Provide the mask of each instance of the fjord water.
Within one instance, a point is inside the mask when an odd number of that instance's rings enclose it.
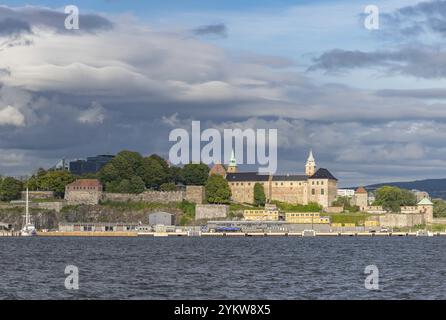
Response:
[[[446,299],[446,237],[369,237],[331,237],[301,238],[289,237],[271,238],[195,238],[191,237],[145,238],[0,238],[0,299],[329,299]],[[367,265],[376,265],[379,270],[379,291],[368,291],[364,285],[365,277],[364,270]],[[65,277],[64,271],[67,264],[79,267],[79,290],[67,290],[64,285]]]

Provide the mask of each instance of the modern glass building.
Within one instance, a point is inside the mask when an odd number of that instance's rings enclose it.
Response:
[[[98,155],[93,157],[89,157],[85,160],[77,160],[69,162],[69,170],[72,174],[77,175],[82,175],[90,173],[95,173],[99,171],[104,165],[114,158],[114,155]]]

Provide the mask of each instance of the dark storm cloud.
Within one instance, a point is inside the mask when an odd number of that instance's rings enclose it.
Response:
[[[313,60],[313,64],[307,71],[323,70],[327,72],[339,72],[351,69],[364,68],[382,68],[391,74],[403,74],[421,78],[442,78],[446,77],[446,51],[438,47],[426,46],[420,46],[416,47],[401,47],[395,50],[366,52],[362,51],[353,51],[337,49],[326,52]]]
[[[380,13],[380,28],[376,33],[377,37],[393,45],[386,50],[367,51],[334,49],[323,53],[314,59],[308,71],[322,70],[326,72],[333,73],[357,69],[378,69],[389,74],[400,74],[413,76],[418,78],[433,79],[446,77],[446,51],[443,40],[435,40],[446,36],[446,1],[433,1],[429,2],[421,2],[415,5],[402,7],[390,13]]]
[[[225,25],[223,24],[210,24],[212,25],[207,25],[198,27],[192,30],[195,35],[201,36],[206,35],[214,35],[222,37],[226,37],[227,35],[227,29]]]
[[[21,33],[30,33],[32,26],[41,26],[48,27],[62,33],[72,31],[65,29],[65,20],[68,15],[61,11],[56,11],[48,9],[35,7],[27,7],[16,9],[5,7],[0,7],[0,35],[5,35]],[[75,30],[78,32],[91,32],[110,29],[113,27],[113,23],[109,20],[99,15],[93,14],[84,14],[80,10],[79,25],[79,30]]]
[[[446,1],[433,1],[427,2],[421,2],[415,5],[400,8],[391,13],[384,13],[381,15],[384,26],[390,33],[394,32],[398,32],[406,36],[418,36],[424,33],[431,32],[437,33],[444,37],[446,34]]]
[[[350,69],[374,66],[381,63],[389,58],[387,53],[382,53],[377,52],[373,53],[370,53],[357,50],[355,51],[350,51],[338,49],[334,49],[324,53],[320,56],[313,59],[313,64],[308,69],[308,71],[314,71],[319,69],[324,70],[328,72],[332,72],[341,71],[346,69]]]

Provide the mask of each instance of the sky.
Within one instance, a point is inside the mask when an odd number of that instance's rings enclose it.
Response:
[[[27,175],[40,167],[49,168],[62,158],[75,159],[128,149],[147,155],[156,153],[166,157],[172,144],[168,139],[171,129],[190,128],[192,120],[200,120],[203,128],[278,128],[278,173],[302,173],[308,152],[311,147],[318,166],[328,168],[339,180],[339,186],[363,185],[384,182],[446,177],[446,50],[444,42],[446,35],[446,1],[328,1],[252,0],[236,1],[190,0],[144,1],[130,0],[56,1],[3,1],[0,7],[0,175]],[[67,30],[64,26],[66,5],[75,5],[80,9],[79,30]],[[379,29],[369,30],[364,25],[366,6],[372,4],[379,8]]]

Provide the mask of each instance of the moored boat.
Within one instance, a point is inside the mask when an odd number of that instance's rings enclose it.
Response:
[[[37,232],[35,227],[33,223],[31,222],[31,218],[29,212],[29,192],[27,187],[26,194],[26,202],[25,211],[24,224],[20,232],[21,237],[22,236],[36,236]]]

